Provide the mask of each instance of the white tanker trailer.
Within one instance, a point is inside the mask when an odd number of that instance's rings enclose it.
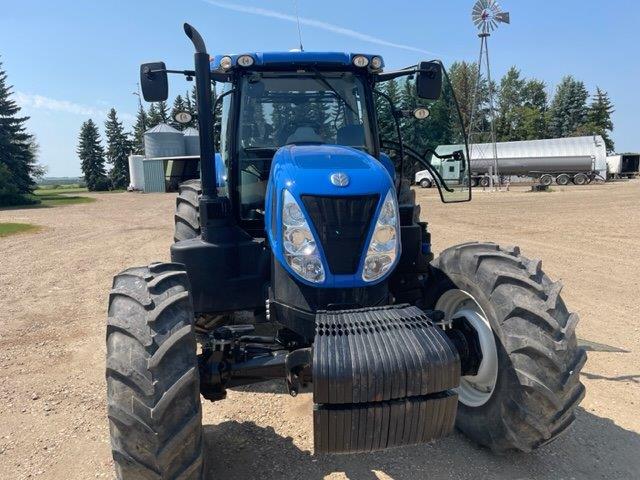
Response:
[[[607,173],[607,160],[605,144],[601,136],[587,136],[553,139],[507,142],[496,143],[498,162],[498,175],[507,176],[532,177],[545,186],[555,182],[560,185],[566,185],[571,182],[581,186],[597,178],[606,179]],[[490,186],[490,176],[494,169],[493,144],[475,144],[470,146],[472,185]],[[433,158],[432,163],[446,179],[448,173],[446,161],[441,163],[437,158]],[[461,148],[453,144],[436,148],[437,155],[445,155]],[[425,186],[430,186],[432,182],[424,181],[425,175],[419,171],[416,175],[416,183]]]

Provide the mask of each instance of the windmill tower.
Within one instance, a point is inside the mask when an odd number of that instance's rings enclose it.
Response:
[[[477,111],[483,66],[483,61],[487,77],[489,90],[488,94],[490,131],[491,137],[492,158],[493,162],[491,180],[491,187],[493,190],[493,181],[494,177],[500,181],[498,169],[498,159],[495,130],[495,120],[494,95],[491,77],[488,44],[488,39],[491,33],[498,27],[500,23],[510,24],[510,16],[508,12],[503,12],[496,0],[478,0],[475,4],[472,10],[472,21],[479,31],[478,37],[480,38],[480,49],[477,72],[476,84],[469,123],[468,143],[471,145],[473,136]]]

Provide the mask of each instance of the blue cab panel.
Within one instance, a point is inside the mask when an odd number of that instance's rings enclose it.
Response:
[[[254,66],[261,67],[267,67],[271,66],[280,68],[289,66],[294,67],[298,65],[312,65],[320,67],[329,66],[334,66],[343,68],[348,67],[354,67],[352,61],[354,56],[361,55],[367,57],[371,62],[371,58],[378,55],[340,52],[319,52],[297,51],[290,51],[288,52],[251,52],[244,54],[216,55],[211,58],[211,70],[219,70],[220,66],[220,61],[223,57],[227,56],[231,58],[233,67],[237,66],[237,58],[242,55],[251,55],[255,61]],[[383,60],[381,68],[385,67]]]
[[[375,223],[387,193],[394,188],[393,180],[386,166],[365,152],[347,146],[322,144],[324,145],[289,145],[281,147],[273,157],[265,204],[265,225],[271,248],[276,259],[297,281],[311,286],[323,288],[353,288],[376,284],[382,281],[393,271],[401,253],[399,244],[396,260],[386,275],[372,282],[365,282],[362,278],[362,271],[368,245],[375,227]],[[354,196],[378,195],[378,203],[371,221],[362,252],[352,252],[361,258],[355,274],[343,274],[335,275],[331,272],[317,231],[310,216],[305,210],[302,195],[346,197]],[[302,278],[290,268],[284,256],[282,242],[282,198],[284,189],[288,190],[301,208],[317,243],[325,273],[325,281],[321,283],[313,283]],[[349,177],[348,185],[340,187],[332,184],[330,176],[335,173],[344,173]]]

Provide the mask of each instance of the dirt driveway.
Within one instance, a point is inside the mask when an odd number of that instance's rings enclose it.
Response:
[[[582,376],[588,391],[571,433],[532,455],[495,456],[467,441],[460,433],[432,445],[354,456],[312,457],[311,400],[309,393],[291,399],[277,382],[231,392],[227,401],[203,404],[208,460],[208,478],[225,479],[263,478],[348,479],[466,479],[493,478],[612,479],[640,477],[640,319],[637,312],[640,295],[640,181],[598,186],[556,188],[554,193],[526,194],[522,189],[496,194],[477,192],[471,204],[441,205],[432,191],[419,190],[424,218],[431,222],[435,251],[466,240],[493,240],[507,244],[519,244],[526,255],[544,259],[543,267],[552,277],[564,280],[564,299],[582,318],[577,332],[590,354]],[[104,350],[106,303],[112,275],[129,266],[167,259],[172,233],[173,194],[105,194],[94,203],[60,208],[0,211],[0,220],[33,223],[44,227],[39,233],[0,238],[0,478],[9,480],[26,478],[65,479],[113,478],[105,407]]]

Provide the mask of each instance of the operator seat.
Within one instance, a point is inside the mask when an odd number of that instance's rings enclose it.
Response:
[[[362,124],[352,124],[350,125],[346,125],[337,130],[336,135],[336,144],[341,145],[355,147],[363,147],[365,144],[364,128]]]
[[[317,133],[312,127],[305,126],[301,126],[296,129],[294,133],[289,136],[286,141],[286,144],[301,143],[325,143],[325,140],[320,136]]]

